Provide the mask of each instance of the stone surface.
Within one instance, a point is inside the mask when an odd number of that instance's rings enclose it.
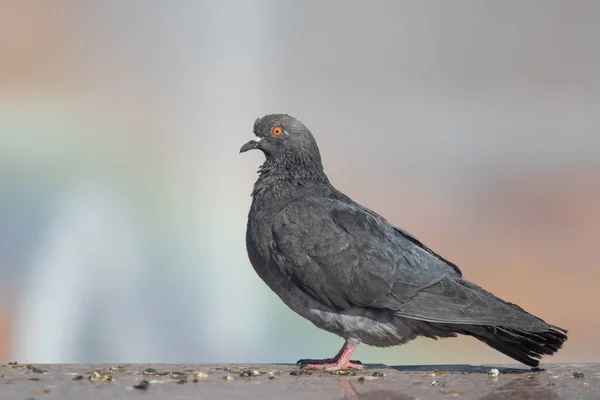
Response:
[[[392,400],[457,398],[462,399],[600,399],[600,364],[544,364],[545,370],[537,371],[510,366],[434,365],[422,366],[401,366],[367,365],[367,370],[353,375],[341,375],[315,371],[308,374],[292,365],[265,364],[261,365],[237,364],[226,365],[170,364],[83,365],[77,364],[31,365],[0,365],[0,400],[39,399],[43,400],[62,399],[195,399],[338,399],[361,400],[371,399]],[[498,368],[498,376],[493,372],[488,375],[491,368]]]

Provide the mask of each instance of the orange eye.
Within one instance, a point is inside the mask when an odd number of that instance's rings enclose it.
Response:
[[[278,136],[280,136],[283,132],[282,128],[279,126],[277,126],[272,129],[272,131],[273,135]]]

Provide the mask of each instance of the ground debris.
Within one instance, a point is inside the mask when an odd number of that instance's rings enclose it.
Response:
[[[362,383],[363,383],[369,380],[378,380],[378,377],[372,376],[359,376],[357,380]]]
[[[83,375],[77,375],[73,378],[71,379],[76,381],[78,380],[82,380],[83,379]]]
[[[452,396],[461,396],[465,393],[463,392],[452,390],[453,391],[449,391],[448,394]]]
[[[27,365],[25,368],[34,373],[42,373],[47,372],[43,370],[32,365]]]
[[[199,382],[200,379],[204,379],[208,377],[208,374],[205,373],[200,371],[191,371],[192,376],[193,378],[193,382],[195,383]]]
[[[273,370],[268,373],[268,379],[275,379],[275,376],[278,375],[282,375],[283,371],[277,370]]]
[[[109,370],[113,372],[127,372],[128,366],[126,365],[114,365],[110,367],[109,366]]]
[[[98,370],[96,370],[91,373],[89,380],[92,381],[108,382],[112,381],[112,375],[104,373],[105,372]]]
[[[298,369],[300,370],[293,370],[289,372],[289,375],[295,376],[300,375],[312,375],[312,372],[308,370],[302,369]]]
[[[228,374],[228,375],[223,376],[223,379],[229,381],[236,379],[231,375]]]
[[[448,374],[447,372],[440,371],[436,369],[432,372],[425,372],[420,374],[423,376],[432,376],[430,377],[444,376]]]
[[[336,370],[338,371],[334,371],[330,372],[332,375],[349,376],[356,376],[357,374],[358,373],[354,370]],[[324,372],[328,372],[329,371],[326,371]]]
[[[183,379],[187,380],[188,376],[186,373],[178,372],[174,371],[176,372],[171,372],[171,374],[170,374],[172,379],[177,379],[179,380]]]
[[[487,375],[491,377],[497,377],[499,374],[500,373],[498,369],[493,368],[488,371]]]
[[[431,382],[431,385],[434,386],[442,386],[440,387],[446,386],[446,382],[444,381],[439,380],[435,380]]]
[[[387,375],[384,372],[380,371],[377,371],[373,372],[372,376],[375,377],[384,377]]]
[[[164,376],[169,375],[169,372],[165,371],[160,371],[160,372],[153,368],[147,368],[143,371],[143,375],[162,376]]]
[[[147,390],[150,384],[147,380],[146,381],[145,379],[134,385],[133,384],[133,388],[137,389],[146,390]]]
[[[574,372],[573,373],[573,377],[576,378],[584,378],[584,374],[582,372],[576,371]]]

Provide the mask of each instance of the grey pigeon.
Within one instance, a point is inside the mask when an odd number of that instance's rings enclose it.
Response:
[[[361,362],[350,361],[350,356],[360,342],[379,347],[400,345],[421,336],[435,339],[468,335],[529,366],[538,366],[541,356],[554,354],[567,339],[566,330],[549,324],[512,303],[505,301],[464,279],[458,267],[433,251],[411,234],[391,224],[383,217],[350,199],[331,185],[324,171],[317,143],[308,128],[295,118],[285,114],[271,114],[255,120],[254,131],[256,137],[241,148],[240,153],[253,149],[260,149],[266,157],[252,192],[253,199],[248,218],[246,238],[247,252],[257,274],[291,309],[320,328],[343,337],[346,342],[334,359],[298,361],[304,367],[334,370],[351,368],[362,369]]]

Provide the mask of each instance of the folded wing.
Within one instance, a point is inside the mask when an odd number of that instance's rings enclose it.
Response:
[[[504,301],[462,278],[458,268],[429,249],[410,234],[391,225],[382,217],[355,203],[342,199],[314,197],[304,197],[291,203],[278,214],[273,225],[273,264],[306,293],[326,305],[341,310],[359,307],[382,308],[388,309],[400,316],[439,323],[516,326],[546,324],[513,304]]]

